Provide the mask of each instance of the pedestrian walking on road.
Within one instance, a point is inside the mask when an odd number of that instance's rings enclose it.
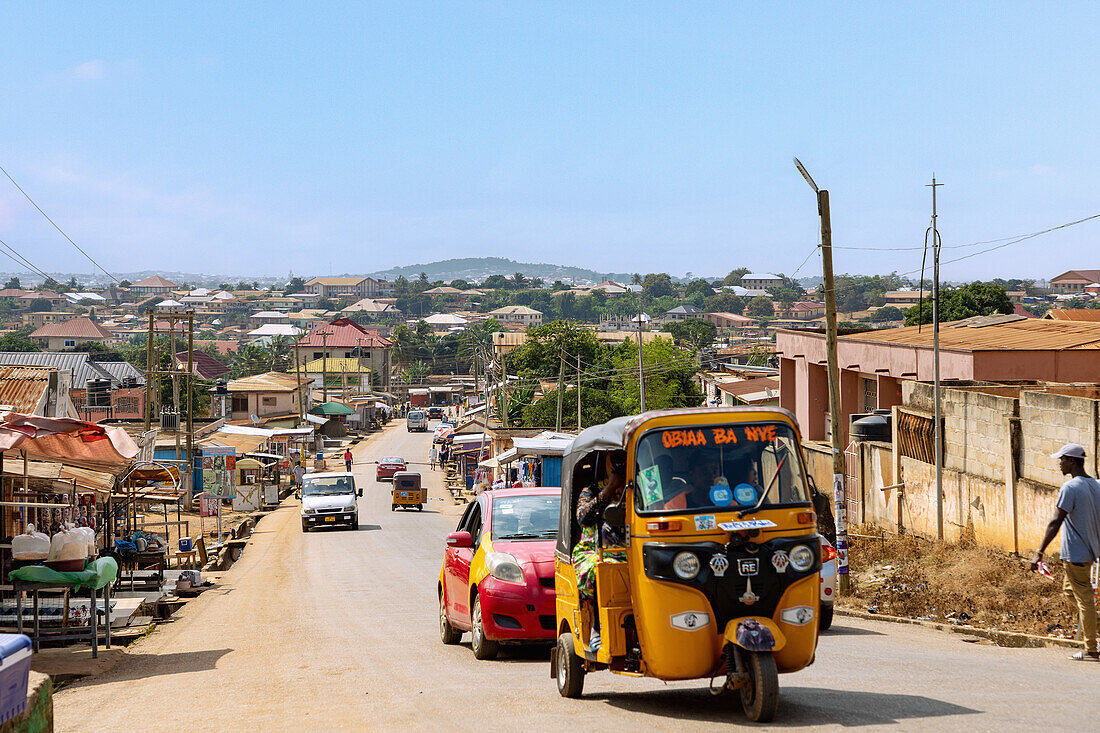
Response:
[[[300,462],[294,463],[293,472],[294,482],[297,487],[301,488],[303,484],[303,479],[305,472],[304,466]]]
[[[1090,577],[1091,566],[1100,556],[1100,482],[1089,476],[1084,469],[1085,449],[1080,445],[1071,443],[1065,445],[1050,457],[1059,461],[1060,472],[1071,477],[1063,483],[1056,501],[1056,512],[1048,524],[1038,551],[1030,564],[1031,570],[1038,570],[1046,547],[1062,529],[1062,540],[1060,554],[1064,575],[1063,589],[1067,597],[1078,609],[1084,649],[1069,658],[1076,661],[1099,661],[1100,657],[1097,647],[1098,618],[1095,599]]]
[[[353,456],[349,448],[345,450],[344,456],[344,460],[346,467],[346,471],[350,473],[352,469]]]
[[[435,445],[433,444],[429,452],[429,464],[431,469],[435,470],[436,466],[438,453]]]

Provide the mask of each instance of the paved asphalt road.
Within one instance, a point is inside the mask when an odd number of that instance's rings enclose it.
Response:
[[[583,700],[560,699],[549,675],[548,648],[507,648],[499,661],[477,662],[467,645],[444,647],[438,639],[435,588],[445,534],[456,525],[459,508],[443,500],[439,477],[422,464],[433,499],[424,512],[390,513],[388,483],[375,484],[373,459],[397,453],[414,462],[425,461],[431,434],[408,434],[400,421],[357,447],[355,471],[365,495],[360,501],[360,529],[302,533],[294,499],[261,522],[242,558],[224,577],[222,586],[187,605],[179,619],[130,647],[130,654],[113,671],[59,691],[54,702],[58,731],[187,730],[517,730],[708,730],[747,724],[734,697],[711,697],[704,682],[669,684],[602,673],[588,676]],[[1100,664],[1070,663],[1059,649],[1006,649],[964,643],[959,637],[914,627],[838,618],[833,631],[822,638],[815,666],[781,678],[781,704],[774,726],[795,729],[1035,730],[1041,727],[1092,730],[1100,713]]]

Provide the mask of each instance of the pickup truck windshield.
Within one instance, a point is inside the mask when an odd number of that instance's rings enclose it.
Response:
[[[346,494],[354,492],[354,482],[352,478],[348,477],[329,477],[331,478],[309,479],[305,480],[302,492],[304,496],[321,496]]]

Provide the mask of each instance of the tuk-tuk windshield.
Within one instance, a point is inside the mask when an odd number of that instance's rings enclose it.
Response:
[[[806,503],[810,501],[795,443],[794,431],[784,423],[756,423],[698,427],[680,427],[649,432],[638,441],[636,452],[635,480],[636,508],[643,513],[726,511],[790,504]]]
[[[306,475],[302,490],[303,496],[318,496],[348,494],[354,492],[354,480],[350,477],[331,477],[311,479]]]
[[[505,496],[493,498],[492,511],[492,540],[520,540],[551,539],[556,537],[560,510],[560,495]]]

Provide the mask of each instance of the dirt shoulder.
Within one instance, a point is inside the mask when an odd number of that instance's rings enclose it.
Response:
[[[1049,563],[1054,580],[1029,571],[1023,558],[968,542],[952,545],[911,536],[887,537],[867,528],[861,528],[855,533],[869,536],[852,538],[850,553],[852,588],[850,593],[838,599],[839,607],[875,613],[1061,638],[1073,638],[1077,623],[1076,611],[1063,596],[1061,563],[1053,559]]]

